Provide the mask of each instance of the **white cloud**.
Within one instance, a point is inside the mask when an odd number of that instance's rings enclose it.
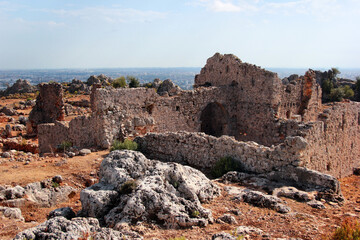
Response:
[[[194,4],[196,5],[205,7],[207,10],[215,12],[256,12],[266,14],[279,14],[288,15],[297,14],[313,16],[319,19],[326,20],[346,14],[352,14],[354,15],[360,11],[360,0],[291,0],[279,2],[274,0],[270,1],[262,0],[195,0]]]
[[[196,5],[201,5],[206,7],[208,10],[216,12],[238,12],[251,11],[255,11],[257,10],[256,3],[259,0],[254,0],[250,1],[242,0],[235,1],[231,0],[199,0],[198,4]]]
[[[50,9],[39,9],[33,10],[55,14],[58,16],[69,18],[67,17],[75,18],[79,20],[92,21],[102,21],[114,23],[129,22],[146,22],[164,18],[168,15],[165,13],[153,11],[143,11],[135,9],[114,7],[113,8],[107,7],[88,7],[80,9],[72,10],[60,9],[56,10]]]

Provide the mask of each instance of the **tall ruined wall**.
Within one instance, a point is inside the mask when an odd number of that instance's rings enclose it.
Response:
[[[44,83],[40,85],[40,89],[39,94],[36,100],[36,104],[30,113],[29,117],[29,121],[27,123],[27,134],[37,134],[37,125],[44,123],[52,123],[56,121],[56,120],[60,121],[64,120],[65,113],[64,109],[63,92],[62,85],[58,83]]]
[[[283,81],[283,86],[281,98],[281,103],[278,109],[278,117],[286,119],[297,119],[297,116],[299,116],[298,120],[306,122],[309,121],[317,121],[318,114],[321,110],[321,89],[320,85],[316,81],[316,75],[314,71],[310,70],[305,73],[305,75],[294,79],[290,79],[290,81]]]
[[[309,145],[304,153],[305,161],[304,159],[305,166],[338,177],[343,177],[349,175],[353,172],[353,167],[360,167],[360,103],[355,102],[334,103],[326,106],[327,108],[320,115],[320,121],[313,123],[311,128],[304,131],[305,137]]]
[[[266,104],[272,107],[276,107],[280,100],[281,94],[281,81],[278,77],[277,74],[263,69],[255,65],[244,63],[234,55],[230,54],[221,55],[223,54],[216,53],[214,56],[208,59],[206,65],[201,70],[200,74],[196,75],[194,87],[205,86],[225,86],[236,85],[241,92],[237,97],[239,102],[248,102],[262,104]]]

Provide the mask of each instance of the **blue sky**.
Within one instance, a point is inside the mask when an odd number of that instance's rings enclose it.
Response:
[[[63,68],[138,67],[201,67],[206,63],[206,59],[216,52],[234,54],[244,61],[264,67],[312,68],[325,67],[360,68],[360,0],[354,0],[177,0],[149,0],[145,1],[133,0],[118,1],[112,0],[11,0],[6,1],[0,0],[0,69]]]

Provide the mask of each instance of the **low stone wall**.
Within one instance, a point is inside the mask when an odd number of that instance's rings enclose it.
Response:
[[[268,147],[257,144],[254,142],[243,142],[237,141],[232,138],[225,136],[218,138],[201,133],[177,132],[179,133],[149,133],[143,137],[139,137],[135,139],[144,155],[150,158],[168,162],[171,161],[195,167],[205,172],[209,172],[222,157],[229,156],[240,163],[242,171],[259,174],[263,177],[311,191],[313,190],[329,192],[335,196],[341,195],[339,182],[332,176],[312,170],[303,166],[304,153],[308,145],[304,138],[298,136],[286,138],[283,143],[273,147]]]
[[[164,161],[172,161],[192,166],[202,170],[207,171],[214,167],[216,162],[223,157],[229,156],[241,163],[243,170],[256,173],[266,173],[290,165],[295,166],[299,166],[301,162],[302,153],[305,149],[307,145],[304,139],[300,137],[289,137],[283,143],[273,147],[268,147],[252,142],[240,142],[231,137],[225,136],[218,138],[202,133],[195,133],[183,132],[169,133],[150,133],[144,136],[136,138],[135,141],[139,143],[141,150],[147,157]]]

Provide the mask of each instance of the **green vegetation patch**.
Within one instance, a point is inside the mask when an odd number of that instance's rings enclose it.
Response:
[[[135,142],[129,139],[126,139],[122,142],[118,140],[115,140],[112,145],[110,149],[110,151],[119,150],[124,150],[124,149],[136,151],[138,148],[138,144]]]
[[[221,177],[222,176],[226,173],[230,171],[241,171],[241,164],[237,161],[232,158],[233,157],[228,156],[226,157],[224,157],[220,158],[220,160],[216,162],[214,167],[212,169],[211,173],[212,177],[217,178]]]

